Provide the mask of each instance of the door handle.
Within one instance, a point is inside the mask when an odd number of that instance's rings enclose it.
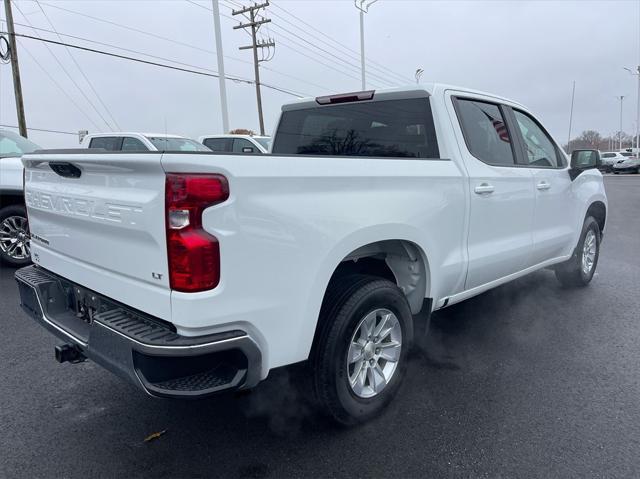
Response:
[[[537,189],[540,190],[547,190],[551,188],[551,184],[549,182],[545,181],[540,181],[536,186]]]
[[[480,195],[494,193],[494,186],[487,183],[481,183],[481,184],[475,187],[474,190],[475,193]]]

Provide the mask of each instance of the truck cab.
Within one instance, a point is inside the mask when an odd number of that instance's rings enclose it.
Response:
[[[82,142],[83,148],[92,149],[103,149],[109,151],[138,152],[145,151],[209,151],[199,143],[192,139],[183,136],[160,133],[113,132],[109,133],[103,133],[86,135]]]

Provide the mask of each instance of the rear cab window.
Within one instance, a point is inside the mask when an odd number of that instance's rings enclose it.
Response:
[[[211,150],[217,152],[227,152],[231,151],[232,147],[233,139],[231,138],[206,138],[203,142],[204,145]]]
[[[121,151],[122,147],[123,137],[117,137],[95,137],[91,139],[89,144],[89,148],[96,148],[104,149],[108,151]]]
[[[272,154],[355,156],[362,157],[407,158],[424,158],[439,159],[439,152],[431,108],[428,98],[413,98],[415,99],[381,100],[335,104],[283,111],[272,146]]]

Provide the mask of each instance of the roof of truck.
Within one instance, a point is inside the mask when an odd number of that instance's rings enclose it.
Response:
[[[85,135],[88,137],[100,137],[123,136],[139,136],[162,138],[188,138],[184,136],[164,133],[133,132],[129,132],[123,131],[124,132],[115,131],[117,132],[95,133]]]
[[[451,90],[494,98],[501,101],[510,103],[524,107],[520,103],[505,97],[484,91],[448,84],[432,82],[416,85],[401,86],[383,89],[367,90],[373,92],[373,100],[388,99],[396,99],[417,98],[430,96],[436,93]],[[315,99],[324,97],[324,95],[315,98],[311,97],[298,99],[285,104],[281,107],[283,111],[291,109],[299,109],[318,105]],[[336,95],[344,95],[349,93],[344,92],[325,95],[328,97]],[[355,94],[364,92],[352,92]]]

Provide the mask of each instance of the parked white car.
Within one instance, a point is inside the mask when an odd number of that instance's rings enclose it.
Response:
[[[338,422],[350,424],[377,416],[399,390],[413,342],[425,336],[429,314],[539,269],[552,268],[562,284],[585,287],[594,277],[607,215],[607,202],[597,150],[574,150],[570,163],[560,147],[526,107],[496,95],[446,85],[432,84],[409,88],[361,92],[315,98],[284,105],[270,154],[261,156],[225,154],[166,153],[156,154],[68,151],[24,156],[26,197],[32,233],[32,254],[35,265],[16,272],[23,310],[66,343],[55,351],[59,362],[91,359],[157,397],[198,398],[222,391],[253,387],[275,368],[306,361],[315,396],[326,412]]]
[[[624,160],[626,157],[619,152],[601,152],[601,162],[604,170],[609,172],[613,170],[613,165],[619,161]]]
[[[613,165],[613,171],[615,174],[624,173],[640,173],[640,159],[635,156],[629,156],[623,155],[622,159],[616,161]]]
[[[28,224],[23,192],[23,166],[20,159],[22,155],[40,149],[38,145],[12,131],[0,129],[0,262],[12,266],[24,266],[30,262],[30,248]]]
[[[192,139],[177,135],[172,135],[161,133],[112,132],[108,133],[90,134],[83,139],[82,144],[83,148],[100,148],[109,151],[126,151],[130,152],[141,151],[210,151],[202,146],[203,145]]]
[[[206,135],[199,137],[198,141],[206,146],[212,151],[221,152],[247,153],[254,154],[264,154],[269,152],[271,137],[267,136],[257,136],[228,134],[221,135]]]

